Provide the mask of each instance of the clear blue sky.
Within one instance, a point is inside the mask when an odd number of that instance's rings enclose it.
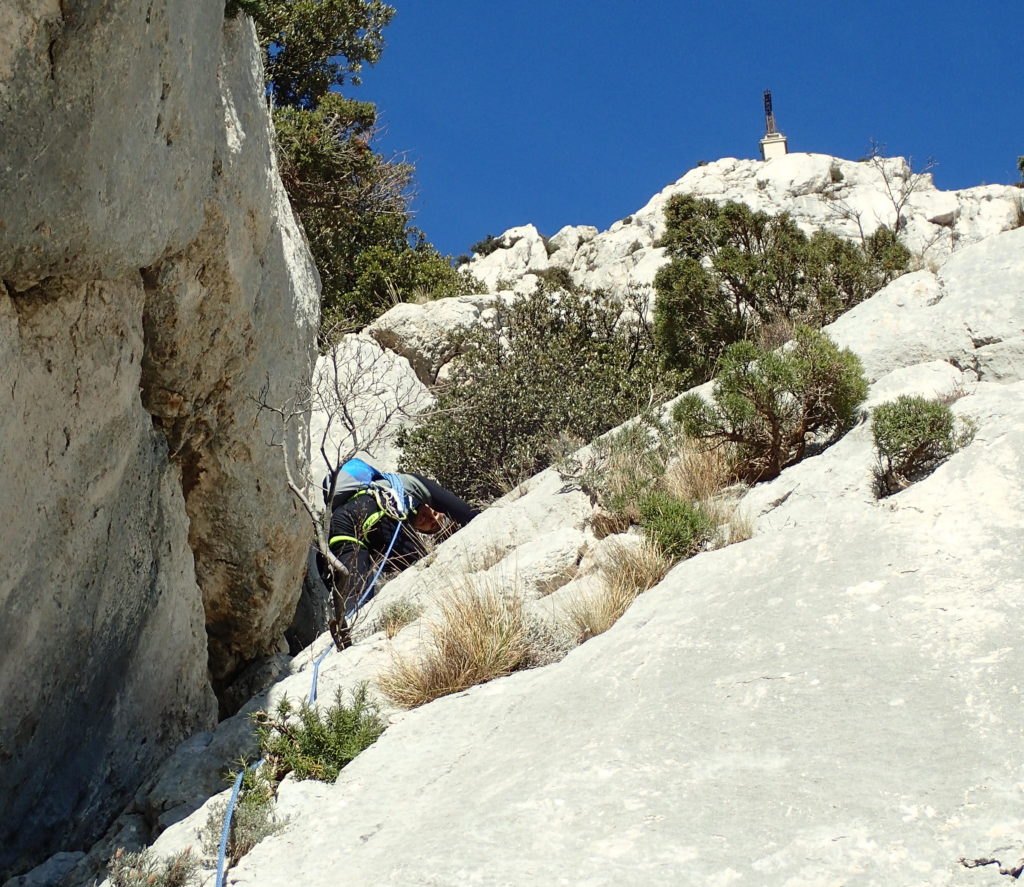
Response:
[[[702,160],[756,156],[763,131],[762,91],[772,89],[776,118],[793,151],[812,151],[857,159],[873,139],[887,146],[885,154],[911,156],[917,166],[934,157],[936,183],[943,189],[1016,181],[1016,157],[1024,152],[1024,66],[1021,49],[1021,0],[803,2],[540,0],[490,3],[483,0],[390,0],[399,10],[387,30],[384,55],[350,94],[377,103],[386,132],[380,146],[386,153],[404,152],[417,168],[416,223],[442,252],[457,255],[485,235],[532,221],[547,236],[566,224],[611,225]]]

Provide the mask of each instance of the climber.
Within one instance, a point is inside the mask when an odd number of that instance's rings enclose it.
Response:
[[[433,535],[442,529],[441,515],[446,516],[461,528],[479,513],[471,506],[435,482],[419,474],[383,475],[362,462],[357,468],[358,477],[352,478],[348,471],[338,471],[334,479],[329,544],[332,552],[348,570],[348,576],[335,573],[327,584],[333,591],[335,617],[330,626],[336,644],[340,650],[351,643],[346,615],[350,616],[373,596],[376,576],[384,566],[406,568],[426,553],[418,533]],[[324,482],[325,500],[331,487],[330,476]],[[369,470],[364,474],[358,470],[364,467]]]

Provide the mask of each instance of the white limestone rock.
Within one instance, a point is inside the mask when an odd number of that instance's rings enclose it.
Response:
[[[191,244],[145,269],[147,342],[143,362],[143,401],[170,441],[172,456],[183,468],[191,544],[206,611],[211,674],[218,687],[228,683],[249,661],[275,651],[292,617],[299,594],[309,536],[308,519],[288,490],[283,452],[287,452],[293,478],[304,475],[309,432],[301,419],[283,430],[277,415],[256,409],[256,398],[280,409],[306,397],[315,358],[315,335],[319,312],[318,277],[277,172],[267,108],[263,99],[262,61],[251,21],[243,16],[225,23],[220,83],[223,130],[210,161],[213,170],[203,229]]]
[[[310,423],[310,478],[315,488],[311,498],[317,498],[321,477],[327,472],[324,453],[332,467],[357,454],[385,470],[393,470],[401,454],[395,439],[400,430],[408,425],[412,418],[430,407],[434,399],[413,371],[408,360],[383,347],[367,334],[353,334],[344,337],[332,351],[318,359],[312,383],[313,396]]]
[[[515,281],[527,273],[549,268],[548,250],[543,238],[533,224],[510,228],[497,239],[504,245],[485,256],[474,255],[473,259],[462,267],[481,281],[493,292],[498,290],[500,281],[505,280]]]
[[[1010,378],[1019,346],[1009,344],[1024,336],[1024,228],[1017,228],[957,251],[934,273],[922,271],[900,277],[875,296],[843,315],[825,330],[840,344],[851,348],[862,358],[869,378],[876,379],[895,368],[935,359],[950,360],[965,368],[974,368],[984,378],[986,360],[998,361],[993,371],[1004,382]],[[1008,343],[998,352],[981,350],[1002,343]]]
[[[565,226],[548,240],[548,249],[552,251],[549,256],[549,267],[571,269],[576,253],[581,245],[590,241],[598,234],[598,229],[593,226]]]
[[[1024,385],[985,383],[955,406],[980,421],[976,441],[922,482],[879,504],[861,486],[834,486],[836,469],[849,478],[865,472],[868,444],[861,430],[805,464],[800,488],[762,517],[753,540],[685,561],[638,601],[615,627],[549,668],[518,674],[436,702],[403,716],[332,785],[287,786],[282,803],[292,822],[252,851],[232,874],[239,883],[327,885],[339,865],[355,883],[456,885],[475,879],[482,883],[707,884],[749,881],[767,885],[899,881],[946,886],[961,882],[960,856],[1021,855],[1017,767],[1014,751],[1024,737],[1016,711],[1022,649],[1011,626],[1024,591],[1024,579],[1014,543],[1024,529]]]
[[[890,190],[899,202],[901,187],[910,192],[902,212],[901,236],[908,247],[925,264],[936,268],[952,251],[1020,224],[1022,203],[1020,190],[1009,186],[987,186],[950,192],[937,191],[929,174],[914,174],[904,158],[878,158],[876,162],[853,162],[825,155],[791,154],[765,162],[727,158],[695,168],[651,198],[645,206],[580,247],[573,258],[572,273],[577,285],[609,288],[619,293],[629,286],[650,283],[664,256],[650,251],[664,231],[664,207],[673,195],[686,193],[720,202],[734,201],[771,214],[786,210],[807,234],[823,228],[854,240],[872,233],[880,224],[895,225],[896,210]]]
[[[450,335],[476,327],[493,325],[496,318],[495,305],[504,296],[486,295],[471,295],[439,299],[421,304],[399,303],[368,325],[364,331],[384,347],[406,359],[422,383],[428,386],[435,384],[442,368],[457,355],[447,340]]]

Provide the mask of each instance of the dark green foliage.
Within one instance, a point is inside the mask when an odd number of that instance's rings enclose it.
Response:
[[[358,75],[364,64],[374,65],[379,59],[383,48],[382,32],[395,14],[394,8],[378,0],[234,0],[234,6],[253,17],[261,44],[264,48],[266,76],[273,92],[275,105],[313,109],[332,87],[340,87],[347,81],[358,84]]]
[[[564,267],[550,267],[548,268],[539,270],[532,272],[543,281],[552,289],[560,289],[569,292],[577,290],[577,288],[568,269]]]
[[[149,850],[132,853],[119,848],[108,864],[108,875],[112,887],[197,887],[201,882],[199,875],[200,862],[187,848],[175,856],[163,859],[157,857]]]
[[[592,457],[586,466],[581,465],[568,475],[577,479],[581,489],[602,506],[618,524],[615,531],[621,532],[640,521],[639,503],[657,484],[664,475],[669,461],[678,450],[680,442],[669,423],[662,423],[645,415],[617,430],[594,441],[592,445]]]
[[[229,10],[245,12],[253,17],[264,50],[268,85],[272,93],[280,170],[292,205],[301,220],[322,281],[323,329],[361,327],[398,301],[421,295],[437,297],[468,292],[480,286],[470,277],[459,274],[410,223],[409,201],[413,167],[385,157],[372,149],[377,135],[377,111],[373,103],[356,101],[329,90],[346,82],[357,83],[361,66],[377,62],[383,47],[383,29],[391,20],[395,9],[377,0],[235,0]]]
[[[772,216],[732,202],[720,206],[712,200],[679,194],[666,205],[666,230],[660,242],[672,260],[656,274],[655,336],[667,365],[685,373],[692,384],[709,380],[723,351],[734,342],[753,338],[760,327],[782,319],[822,326],[867,297],[905,269],[909,255],[890,232],[874,234],[863,248],[822,231],[808,238],[786,213]]]
[[[749,342],[734,343],[724,352],[714,390],[713,404],[692,393],[677,403],[674,414],[688,436],[713,441],[730,442],[736,445],[741,479],[751,483],[776,477],[784,468],[804,458],[808,441],[822,433],[834,436],[848,429],[856,421],[857,409],[868,394],[860,360],[848,349],[839,349],[827,336],[806,326],[798,326],[792,347],[775,352],[764,350]]]
[[[939,401],[916,396],[902,395],[894,401],[881,405],[874,411],[871,428],[878,459],[875,471],[876,491],[879,497],[890,495],[925,477],[954,452],[969,442],[973,434],[973,424],[963,424],[958,428],[957,422],[949,406]]]
[[[471,252],[482,257],[489,255],[498,249],[504,246],[502,239],[488,233],[485,238],[471,245],[470,248]]]
[[[686,559],[699,552],[714,536],[716,528],[713,520],[699,503],[685,501],[658,490],[653,490],[642,497],[639,503],[640,525],[657,545],[664,555],[674,560]]]
[[[452,383],[440,393],[436,408],[421,426],[401,436],[404,469],[426,472],[463,497],[478,502],[489,501],[552,462],[554,444],[562,434],[589,440],[677,390],[678,380],[659,370],[648,325],[635,319],[643,313],[629,310],[604,294],[556,293],[542,285],[533,294],[510,305],[499,303],[496,327],[474,332],[467,341],[450,343],[464,351],[454,368]]]
[[[289,772],[299,779],[315,779],[327,782],[335,781],[341,769],[378,738],[386,727],[374,705],[368,700],[366,687],[362,686],[354,693],[351,705],[345,705],[340,688],[336,694],[334,704],[323,710],[304,702],[296,712],[285,699],[281,702],[274,717],[262,711],[253,716],[264,764],[274,779],[279,781]]]

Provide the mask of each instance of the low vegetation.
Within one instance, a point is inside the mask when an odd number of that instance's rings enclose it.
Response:
[[[495,326],[477,330],[457,346],[463,353],[456,364],[450,384],[440,392],[436,407],[420,426],[401,435],[404,469],[424,471],[469,501],[489,502],[553,462],[556,454],[555,441],[566,434],[588,441],[677,391],[678,379],[662,371],[642,311],[599,293],[568,292],[542,285],[531,295],[499,308]]]
[[[139,852],[129,852],[120,847],[108,863],[108,875],[111,887],[197,887],[201,882],[200,875],[201,861],[187,849],[176,855],[168,858],[160,858],[149,849]]]
[[[225,848],[227,867],[233,867],[264,838],[276,833],[284,827],[285,822],[275,816],[275,787],[261,769],[247,768],[243,763],[244,772],[242,784],[229,828]],[[203,849],[208,859],[215,863],[219,855],[225,817],[229,802],[225,800],[213,806],[201,834]]]
[[[644,542],[638,545],[623,543],[618,544],[602,566],[600,590],[595,593],[575,595],[567,604],[567,614],[577,642],[583,642],[606,631],[620,618],[639,595],[662,580],[673,562],[654,544]]]
[[[860,246],[821,230],[808,238],[785,212],[772,216],[733,202],[723,204],[689,195],[676,195],[666,206],[666,230],[658,245],[665,247],[670,260],[656,275],[655,338],[667,366],[683,373],[691,386],[709,380],[726,348],[740,341],[758,341],[764,329],[805,324],[819,328],[868,297],[906,269],[911,256],[890,230],[882,226]]]
[[[830,442],[853,426],[868,389],[859,359],[848,349],[840,349],[824,334],[805,326],[798,327],[791,347],[769,352],[747,341],[732,344],[723,355],[711,403],[695,393],[687,394],[675,407],[674,414],[688,437],[715,445],[731,444],[734,453],[737,479],[750,483],[776,478],[783,469],[803,459],[811,442]]]
[[[422,607],[417,603],[408,599],[401,598],[384,604],[380,609],[373,626],[373,631],[383,631],[388,639],[394,638],[400,630],[419,618],[422,613]]]
[[[354,692],[350,704],[346,704],[340,689],[336,693],[333,706],[322,709],[303,701],[296,710],[286,698],[282,700],[274,713],[258,712],[253,716],[265,770],[274,781],[279,781],[290,773],[299,779],[313,779],[330,782],[337,778],[340,771],[383,733],[386,726],[375,705],[369,699],[365,684]]]
[[[416,707],[432,700],[511,673],[528,665],[530,660],[529,626],[519,597],[503,594],[499,589],[489,586],[478,587],[468,584],[451,590],[439,600],[439,614],[429,626],[425,649],[419,654],[395,657],[389,668],[378,679],[379,688],[393,702],[407,708]]]
[[[874,472],[877,496],[884,497],[897,492],[928,475],[957,450],[969,443],[975,432],[974,424],[968,420],[957,420],[948,404],[936,399],[905,395],[891,402],[880,405],[873,413],[871,429],[878,460]]]

